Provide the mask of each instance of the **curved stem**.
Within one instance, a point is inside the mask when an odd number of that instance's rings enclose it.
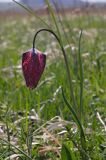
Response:
[[[70,72],[70,71],[67,58],[65,51],[60,39],[59,38],[52,30],[43,28],[43,29],[38,30],[35,35],[33,41],[33,52],[35,48],[35,43],[37,36],[40,32],[45,31],[51,33],[53,36],[54,34],[54,36],[57,40],[60,46],[64,57],[66,68],[68,78],[70,87],[70,92],[73,103],[75,109],[77,110],[77,105],[75,100],[73,88],[72,79]]]

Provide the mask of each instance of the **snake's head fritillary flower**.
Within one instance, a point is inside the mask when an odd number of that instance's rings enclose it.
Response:
[[[27,87],[29,87],[31,89],[35,88],[37,85],[40,79],[45,67],[46,61],[46,55],[35,49],[33,50],[32,48],[31,50],[24,53],[23,52],[22,61],[22,67],[23,73],[26,83]]]

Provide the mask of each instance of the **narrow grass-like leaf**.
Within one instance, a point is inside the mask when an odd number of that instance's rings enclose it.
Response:
[[[58,26],[54,12],[51,6],[49,1],[47,0],[46,1],[46,2],[48,6],[49,10],[51,14],[51,16],[53,20],[56,27],[60,42],[60,46],[62,46],[62,50],[65,62],[66,66],[66,68],[68,76],[70,88],[70,94],[74,105],[77,111],[77,105],[74,94],[73,86],[72,81],[72,77],[70,71],[68,62],[66,53],[64,49],[62,40],[60,31]]]
[[[82,35],[82,31],[81,29],[79,40],[79,47],[78,54],[79,64],[80,78],[80,119],[82,122],[83,108],[83,80],[84,82],[83,78],[84,80],[83,75],[83,68],[82,64],[81,51],[81,39]]]
[[[81,143],[83,149],[86,150],[86,146],[85,135],[83,129],[83,128],[79,119],[78,118],[76,113],[71,105],[67,100],[64,94],[64,92],[62,88],[62,93],[64,101],[69,109],[72,115],[73,119],[77,125],[79,129],[80,133]]]
[[[1,143],[5,142],[6,143],[17,150],[25,156],[28,160],[32,160],[32,158],[23,151],[17,147],[6,140],[5,140],[1,138],[0,139]]]
[[[62,145],[61,156],[61,160],[73,160],[71,154],[71,153],[68,147],[64,144]]]
[[[36,13],[32,11],[32,9],[22,4],[21,3],[14,0],[12,1],[15,2],[17,4],[29,13],[34,16],[43,23],[49,28],[50,27],[40,16],[36,15]]]
[[[46,1],[46,2],[48,6],[49,10],[51,14],[51,16],[55,25],[55,26],[57,30],[58,35],[61,43],[62,45],[62,40],[60,31],[58,26],[54,12],[51,6],[49,1],[47,0]]]
[[[64,27],[64,23],[62,21],[60,16],[58,2],[57,4],[55,0],[52,0],[56,10],[58,18],[58,22],[59,21],[62,28],[62,30],[64,34],[64,36],[69,46],[70,46],[70,41],[68,37]],[[63,12],[63,11],[62,10],[62,12]],[[71,50],[71,47],[70,48]]]

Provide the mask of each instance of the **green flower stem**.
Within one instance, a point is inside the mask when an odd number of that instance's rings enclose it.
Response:
[[[51,33],[53,36],[54,34],[54,36],[57,40],[58,41],[61,48],[63,54],[66,67],[67,74],[69,82],[70,88],[70,92],[73,103],[75,110],[77,110],[77,105],[75,99],[73,90],[72,77],[71,76],[69,67],[67,58],[66,53],[60,39],[59,38],[52,30],[43,28],[43,29],[38,30],[35,35],[33,41],[33,52],[35,47],[35,42],[38,34],[43,31],[45,31]]]

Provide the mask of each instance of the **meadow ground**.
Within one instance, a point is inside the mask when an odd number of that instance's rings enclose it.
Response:
[[[80,140],[81,136],[77,124],[72,115],[64,100],[61,89],[62,88],[67,99],[72,106],[72,96],[70,99],[70,91],[66,72],[66,68],[61,50],[55,38],[48,33],[43,32],[39,34],[36,44],[36,48],[42,51],[48,53],[45,71],[42,76],[36,89],[30,90],[26,87],[21,68],[21,61],[22,53],[31,48],[34,35],[37,30],[41,28],[47,28],[47,26],[36,17],[27,15],[20,16],[13,14],[9,15],[8,13],[4,15],[0,14],[0,160],[6,160],[10,159],[15,160],[16,158],[25,160],[29,159],[44,160],[77,160],[84,159],[84,153],[86,158],[86,159],[97,160],[105,160],[106,158],[106,101],[106,21],[106,17],[105,13],[101,14],[89,14],[89,11],[85,14],[80,14],[77,10],[77,15],[68,13],[63,17],[62,15],[62,24],[57,17],[58,24],[66,53],[68,58],[68,62],[72,78],[72,83],[74,91],[75,100],[77,104],[77,108],[73,108],[79,116],[80,104],[80,96],[81,92],[80,83],[81,85],[79,54],[79,33],[81,28],[83,29],[80,49],[81,51],[81,56],[83,72],[83,107],[81,124],[82,124],[84,130],[86,141],[86,149],[83,148]],[[49,16],[39,16],[50,25],[53,30],[57,33],[54,23],[51,21]]]

